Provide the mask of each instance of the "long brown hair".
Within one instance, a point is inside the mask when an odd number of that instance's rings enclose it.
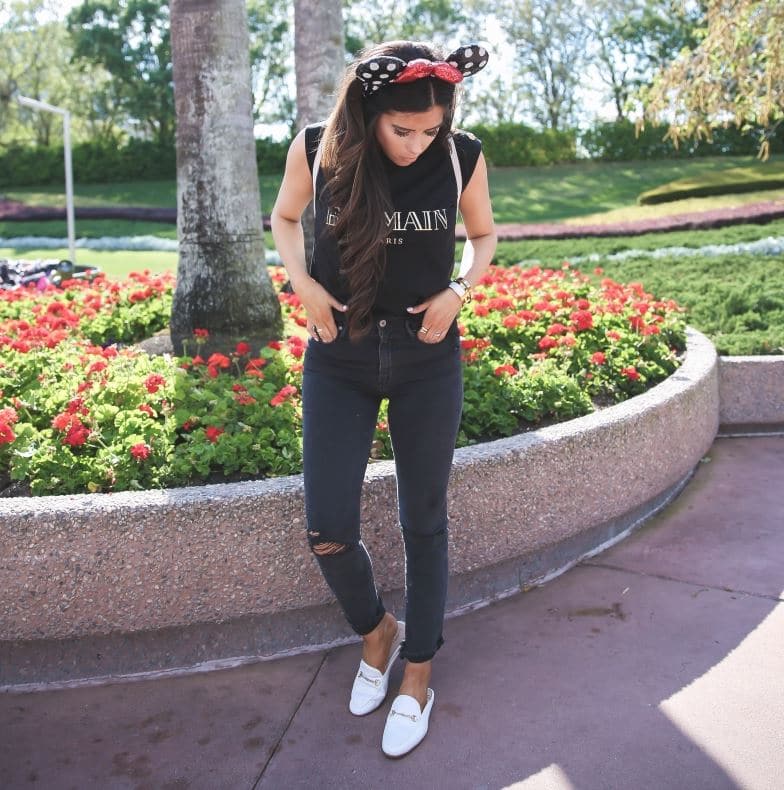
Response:
[[[444,108],[444,120],[432,145],[445,145],[451,131],[457,97],[456,86],[436,78],[425,78],[402,84],[389,84],[364,98],[361,83],[355,74],[356,63],[373,56],[393,55],[407,62],[416,58],[440,61],[444,56],[429,44],[405,41],[391,41],[363,50],[344,76],[335,106],[326,124],[321,164],[325,173],[330,202],[340,208],[336,223],[330,230],[337,236],[341,259],[340,270],[347,280],[350,293],[347,316],[349,337],[354,340],[368,333],[371,321],[371,311],[386,262],[386,240],[388,229],[385,213],[393,211],[390,187],[375,130],[379,116],[386,111],[409,112],[424,112],[435,106]]]

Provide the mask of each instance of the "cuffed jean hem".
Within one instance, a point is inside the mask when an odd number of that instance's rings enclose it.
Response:
[[[444,643],[444,639],[442,635],[438,640],[434,651],[429,653],[409,654],[406,649],[406,644],[405,640],[402,642],[399,657],[412,663],[424,663],[433,659],[436,653]]]
[[[380,615],[376,623],[370,628],[366,630],[361,629],[354,626],[349,623],[354,631],[361,636],[365,636],[370,633],[378,627],[382,621],[387,612],[382,606]]]

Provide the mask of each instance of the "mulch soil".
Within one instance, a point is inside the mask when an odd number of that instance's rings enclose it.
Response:
[[[496,225],[499,240],[508,241],[531,239],[557,239],[610,236],[632,236],[646,233],[682,230],[700,230],[747,223],[763,224],[784,217],[784,200],[771,200],[745,205],[624,222],[580,224],[548,223],[502,223]],[[176,224],[176,208],[127,207],[76,207],[75,219],[108,219],[135,220]],[[65,220],[65,209],[41,206],[29,206],[20,202],[0,199],[0,221],[28,221]],[[457,240],[465,240],[465,228],[459,224],[456,229]],[[270,228],[269,216],[263,218],[265,230]]]

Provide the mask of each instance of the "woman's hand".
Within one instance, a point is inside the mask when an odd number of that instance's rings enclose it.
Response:
[[[330,343],[337,337],[337,329],[331,309],[332,307],[341,312],[346,312],[347,306],[342,304],[336,299],[319,283],[310,276],[303,280],[298,282],[294,290],[301,300],[307,316],[307,330],[311,337],[318,341]]]
[[[434,344],[443,340],[455,318],[460,312],[463,303],[458,295],[451,288],[447,288],[416,306],[407,308],[409,313],[416,314],[424,311],[423,322],[418,334],[419,339],[423,342]]]

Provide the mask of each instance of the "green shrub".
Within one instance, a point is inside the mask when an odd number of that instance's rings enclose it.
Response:
[[[483,152],[489,165],[497,167],[543,165],[564,162],[570,162],[576,160],[576,148],[575,135],[573,131],[536,130],[523,124],[513,123],[503,123],[496,126],[478,125],[470,127],[470,131],[482,140]]]
[[[203,330],[195,330],[193,357],[151,357],[137,349],[105,344],[118,338],[118,327],[126,327],[129,339],[162,327],[171,308],[172,275],[154,277],[146,273],[119,284],[102,278],[64,283],[64,289],[0,291],[0,488],[15,480],[35,494],[113,491],[191,484],[211,480],[292,474],[301,470],[301,379],[306,346],[304,309],[296,294],[279,293],[290,334],[257,350],[241,342],[233,350],[203,358],[198,353]],[[577,271],[492,267],[477,286],[475,300],[459,317],[466,388],[465,409],[458,439],[459,445],[505,436],[548,421],[571,418],[594,410],[594,398],[604,403],[625,400],[672,373],[686,344],[682,317],[676,304],[656,300],[638,284],[624,286],[607,279],[596,285]],[[373,444],[373,457],[392,457],[386,411],[382,405]],[[279,285],[287,279],[284,270],[276,269],[271,278]]]
[[[163,146],[151,141],[132,138],[122,145],[98,142],[87,142],[74,145],[72,149],[74,179],[81,183],[104,183],[172,179],[176,178],[176,149],[172,146]],[[0,157],[0,188],[63,183],[64,176],[64,156],[63,145],[47,147],[14,147]],[[268,139],[257,139],[255,143],[259,173],[282,173],[289,142],[279,142]]]
[[[697,197],[705,197],[726,194],[734,194],[784,188],[784,162],[770,162],[757,167],[731,168],[705,173],[690,177],[669,182],[640,194],[637,202],[641,205],[650,205]]]
[[[680,159],[701,156],[732,155],[754,155],[758,152],[761,131],[756,128],[743,133],[734,127],[714,129],[712,141],[683,140],[677,149],[669,140],[663,140],[667,130],[667,126],[649,124],[637,135],[634,122],[624,121],[598,122],[580,134],[580,143],[590,158],[608,161],[655,159]],[[784,129],[778,129],[771,138],[771,153],[784,152]]]

